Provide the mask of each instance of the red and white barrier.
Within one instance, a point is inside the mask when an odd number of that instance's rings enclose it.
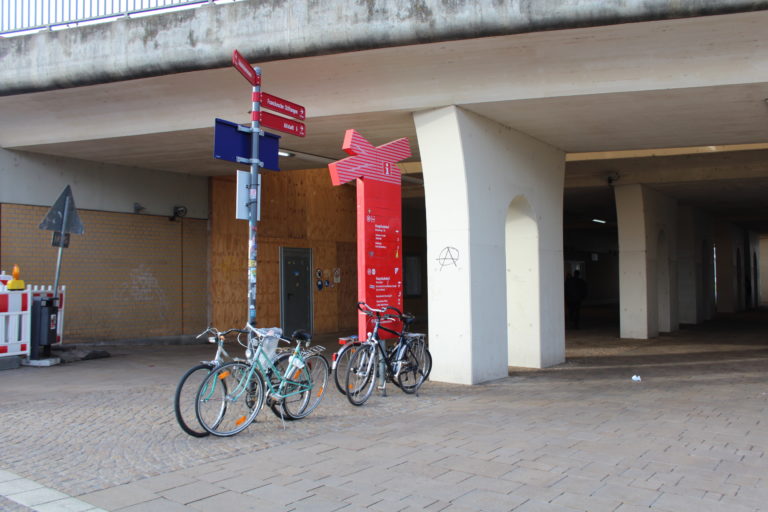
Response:
[[[29,286],[23,291],[8,291],[6,285],[13,277],[0,270],[0,357],[16,355],[29,355],[31,342],[31,310],[32,302],[35,297],[44,297],[53,298],[53,286]],[[57,320],[57,336],[56,343],[61,344],[63,340],[64,312],[66,286],[60,286],[59,291],[59,304]]]
[[[0,285],[0,357],[6,356],[29,355],[31,335],[31,315],[32,293],[29,289],[22,291],[7,291],[4,285]]]

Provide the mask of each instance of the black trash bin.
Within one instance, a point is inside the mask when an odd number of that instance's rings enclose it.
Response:
[[[35,360],[51,357],[51,345],[56,342],[58,314],[58,299],[43,297],[35,297],[33,301],[31,315],[32,315],[30,359]]]

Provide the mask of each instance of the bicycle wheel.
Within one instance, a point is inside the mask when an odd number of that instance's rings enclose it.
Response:
[[[359,406],[365,403],[372,393],[376,379],[376,373],[379,359],[379,355],[374,345],[364,345],[359,348],[351,358],[348,367],[346,382],[347,398],[354,405]]]
[[[411,344],[410,345],[412,350],[420,362],[420,371],[425,381],[428,378],[431,372],[432,366],[432,358],[425,341],[423,337],[419,337],[411,340]]]
[[[347,371],[350,359],[358,349],[361,343],[357,343],[347,343],[338,353],[336,359],[334,373],[334,378],[335,384],[340,393],[346,394],[346,381]]]
[[[201,363],[189,369],[181,378],[176,389],[174,399],[174,410],[177,421],[182,430],[188,434],[195,437],[204,437],[210,434],[200,426],[197,420],[195,410],[195,404],[198,391],[201,383],[214,367],[214,365],[210,364]]]
[[[407,347],[404,359],[401,363],[400,370],[397,376],[398,385],[404,392],[410,394],[414,393],[419,389],[430,373],[432,364],[431,355],[425,345],[422,341],[416,341]]]
[[[261,376],[257,373],[251,374],[251,368],[248,364],[241,362],[232,362],[219,367],[211,372],[201,384],[198,393],[196,403],[196,412],[198,420],[205,430],[212,434],[223,437],[235,435],[246,428],[256,417],[264,403],[264,391]]]
[[[306,402],[300,410],[296,408],[301,404],[298,400],[292,401],[287,397],[283,404],[284,412],[293,419],[300,419],[305,417],[311,413],[319,404],[323,397],[330,371],[329,363],[327,362],[326,358],[319,354],[314,354],[305,359],[305,367],[302,372],[300,380],[301,386],[308,386],[307,394],[308,398]]]
[[[304,366],[300,368],[293,367],[290,374],[286,376],[283,370],[283,376],[288,378],[280,385],[279,392],[284,396],[281,403],[282,411],[286,419],[293,420],[299,419],[303,417],[302,412],[309,404],[311,396],[311,378],[306,363],[304,359]]]

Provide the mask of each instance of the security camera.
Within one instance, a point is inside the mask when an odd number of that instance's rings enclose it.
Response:
[[[178,218],[182,218],[186,216],[187,214],[187,208],[184,206],[174,206],[173,209],[173,215],[168,219],[172,221],[173,221]]]

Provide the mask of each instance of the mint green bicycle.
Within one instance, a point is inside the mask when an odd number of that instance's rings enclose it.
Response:
[[[330,370],[329,362],[320,354],[325,348],[321,346],[309,347],[311,336],[303,330],[294,332],[291,340],[284,339],[280,328],[258,328],[248,325],[248,342],[245,361],[236,361],[222,365],[212,370],[199,387],[195,404],[196,415],[199,423],[209,433],[223,437],[235,435],[249,426],[256,418],[266,401],[275,413],[287,420],[294,420],[306,417],[318,406],[323,397]],[[296,344],[290,355],[274,358],[279,341]]]

